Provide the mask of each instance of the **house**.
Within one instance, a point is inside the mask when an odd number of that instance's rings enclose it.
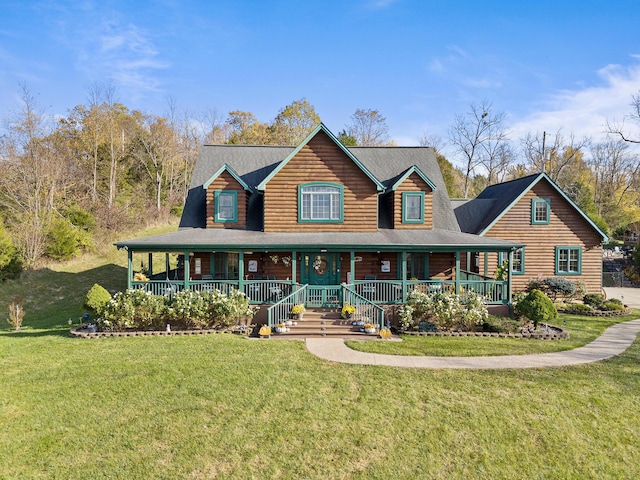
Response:
[[[255,304],[266,305],[269,324],[284,318],[293,303],[304,303],[309,307],[338,307],[347,302],[370,310],[370,317],[382,326],[385,306],[402,303],[410,290],[439,291],[445,289],[461,293],[472,290],[488,295],[490,304],[510,305],[511,277],[501,280],[471,272],[460,262],[470,252],[508,258],[523,245],[517,242],[460,231],[433,149],[425,147],[346,147],[321,123],[297,146],[204,145],[194,171],[178,232],[118,242],[118,248],[127,250],[129,261],[128,286],[166,294],[185,289],[241,289]],[[134,281],[135,266],[145,262],[150,281]]]
[[[631,223],[625,228],[623,240],[624,240],[624,245],[627,246],[635,247],[638,243],[639,238],[640,234],[640,221]]]
[[[516,291],[524,289],[529,280],[538,276],[562,276],[574,281],[581,280],[588,292],[600,293],[602,285],[602,244],[608,241],[607,235],[543,172],[487,187],[482,193],[472,200],[453,200],[455,213],[462,231],[483,237],[500,238],[519,243],[524,246],[514,252],[511,266],[512,286]],[[490,276],[506,258],[499,252],[476,252],[468,257],[466,269]]]

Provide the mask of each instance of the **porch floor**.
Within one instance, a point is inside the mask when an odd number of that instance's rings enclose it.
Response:
[[[304,312],[302,320],[296,320],[297,324],[288,327],[291,331],[284,333],[277,333],[272,328],[272,338],[290,338],[294,339],[330,337],[334,338],[357,339],[374,339],[379,338],[377,333],[371,334],[360,331],[361,327],[352,325],[353,320],[341,318],[340,309],[319,308],[317,309],[308,309]]]

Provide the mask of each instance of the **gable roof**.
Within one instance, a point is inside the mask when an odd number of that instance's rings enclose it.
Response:
[[[271,171],[257,187],[257,190],[264,191],[268,182],[305,146],[321,131],[325,133],[365,174],[376,186],[378,191],[383,191],[384,187],[354,155],[345,147],[342,144],[321,122],[282,162],[272,171]]]
[[[205,190],[225,171],[229,173],[245,190],[251,190],[251,189],[234,170],[225,163],[209,180],[202,185],[203,189]]]
[[[289,146],[239,145],[202,145],[191,180],[180,223],[180,228],[206,228],[206,191],[201,187],[226,165],[248,186],[252,193],[249,197],[247,230],[262,230],[263,195],[257,192],[258,186],[279,167],[284,160],[291,157],[296,147]],[[388,189],[405,173],[415,167],[433,183],[433,228],[457,232],[460,231],[433,148],[429,147],[345,147],[333,137],[342,150],[346,150],[350,158],[355,158],[360,166],[372,175],[383,188]],[[321,125],[316,128],[329,132],[325,126]]]
[[[437,187],[432,182],[420,169],[420,168],[414,165],[408,169],[402,174],[398,177],[396,181],[391,185],[389,189],[393,191],[397,189],[412,173],[416,173],[432,190],[436,190]]]
[[[572,206],[575,210],[599,235],[604,243],[608,241],[608,237],[564,192],[546,173],[540,173],[489,186],[474,199],[458,205],[455,209],[455,214],[459,222],[462,231],[481,235],[486,234],[521,198],[539,182],[543,180],[547,181],[550,186]]]

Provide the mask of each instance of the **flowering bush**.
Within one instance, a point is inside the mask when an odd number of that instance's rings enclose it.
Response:
[[[239,323],[241,319],[251,319],[256,311],[249,304],[249,300],[241,291],[233,289],[227,294],[219,291],[207,292],[198,292],[187,290],[176,293],[171,300],[164,296],[154,295],[141,289],[116,293],[106,305],[98,311],[98,325],[101,330],[118,331],[130,328],[141,329],[163,329],[167,323],[174,322],[189,328],[204,328],[227,327],[235,322]]]
[[[399,309],[399,321],[401,329],[406,330],[413,329],[421,320],[428,320],[434,323],[441,329],[461,328],[469,331],[476,326],[482,325],[488,317],[488,313],[484,297],[472,291],[465,293],[462,298],[451,292],[428,294],[415,290],[408,295],[407,303]]]
[[[102,330],[115,331],[119,331],[131,328],[141,329],[156,328],[162,328],[167,312],[167,308],[164,297],[154,295],[141,289],[135,289],[122,292],[118,292],[97,312],[99,316],[97,323]]]

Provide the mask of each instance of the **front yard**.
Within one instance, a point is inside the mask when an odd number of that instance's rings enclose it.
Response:
[[[574,367],[510,371],[420,370],[333,364],[311,356],[300,341],[253,340],[234,335],[76,339],[68,337],[67,318],[78,319],[82,298],[94,281],[115,286],[126,275],[118,264],[99,260],[87,265],[68,265],[62,269],[30,273],[20,282],[3,285],[0,294],[0,319],[4,322],[6,306],[15,294],[28,300],[23,331],[10,332],[6,323],[0,329],[0,478],[143,478],[399,478],[489,478],[639,478],[640,432],[640,343],[636,343],[621,356],[602,362]],[[565,316],[571,337],[568,341],[552,341],[481,338],[411,338],[402,343],[362,342],[358,348],[384,349],[385,353],[467,355],[540,352],[581,346],[618,319]]]

